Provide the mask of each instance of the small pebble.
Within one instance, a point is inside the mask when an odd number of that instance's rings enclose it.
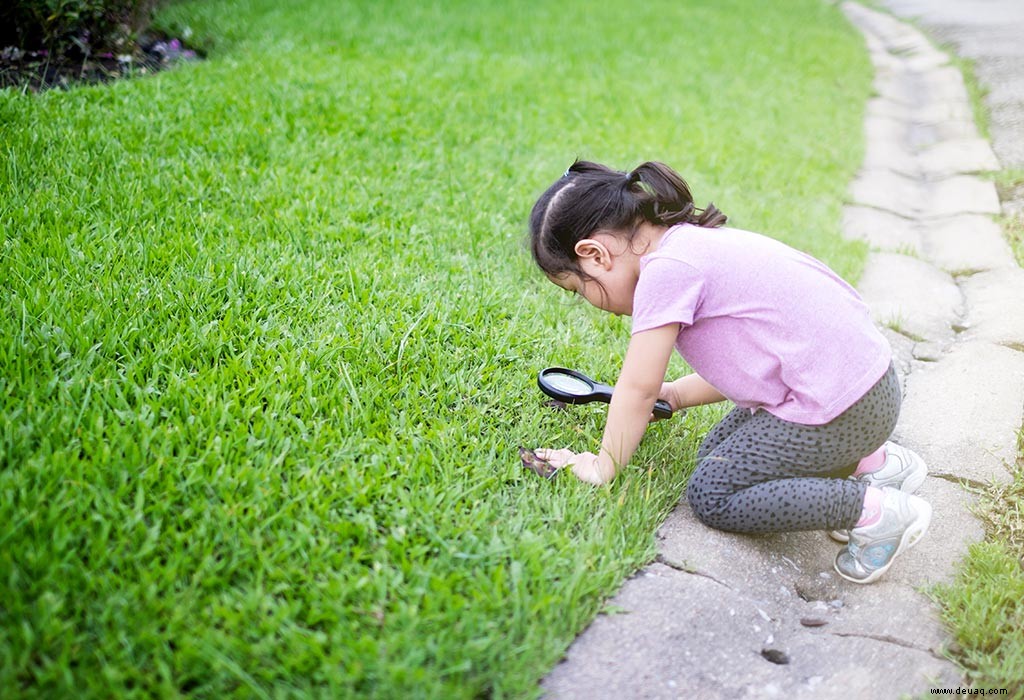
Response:
[[[791,661],[786,653],[777,649],[766,648],[761,651],[761,656],[773,664],[782,665],[788,664]]]
[[[826,625],[827,621],[823,619],[817,618],[812,618],[809,617],[805,618],[801,618],[799,623],[805,627],[820,627]]]

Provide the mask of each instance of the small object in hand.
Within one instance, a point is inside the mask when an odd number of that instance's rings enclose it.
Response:
[[[539,476],[546,479],[551,479],[557,474],[558,470],[547,461],[537,456],[533,450],[519,446],[519,452],[520,458],[524,467],[532,471]]]

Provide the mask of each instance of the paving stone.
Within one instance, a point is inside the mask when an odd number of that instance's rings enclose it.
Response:
[[[565,663],[558,665],[542,684],[545,697],[558,699],[617,700],[624,698],[835,698],[844,700],[852,696],[891,696],[892,692],[927,693],[931,687],[954,687],[961,682],[953,665],[927,651],[863,634],[855,628],[829,630],[830,622],[818,628],[801,627],[798,619],[771,616],[761,604],[706,577],[685,574],[654,563],[626,583],[610,604],[621,613],[600,616],[570,647]],[[667,641],[654,654],[640,641],[652,633]]]
[[[889,328],[881,327],[880,330],[888,341],[893,352],[893,361],[901,382],[901,387],[905,387],[905,379],[911,372],[916,363],[916,348],[922,344],[910,338]]]
[[[917,123],[937,125],[947,125],[952,124],[950,133],[959,137],[972,138],[979,136],[973,120],[973,114],[970,104],[965,101],[942,102],[925,105],[910,105],[895,102],[879,97],[875,97],[868,101],[867,113],[901,120],[908,123]]]
[[[967,175],[958,175],[930,182],[926,182],[882,168],[875,168],[860,172],[850,187],[852,203],[881,209],[906,217],[917,216],[926,218],[943,217],[966,213],[999,214],[1001,210],[999,199],[993,182]]]
[[[988,216],[969,214],[941,219],[931,220],[916,229],[923,242],[923,256],[938,267],[952,274],[993,269],[1011,266],[1016,267],[1008,244],[1000,226]]]
[[[894,326],[895,330],[922,339],[943,342],[954,336],[953,324],[962,312],[962,294],[950,275],[917,258],[890,253],[871,253],[858,287],[863,300],[871,307],[873,318],[881,325]],[[929,290],[926,295],[921,290]]]
[[[855,204],[878,208],[898,215],[909,216],[924,209],[926,193],[918,181],[910,177],[896,173],[886,169],[877,168],[860,172],[850,187],[851,200]]]
[[[917,157],[922,173],[927,177],[945,177],[953,174],[992,171],[999,169],[999,164],[988,142],[978,138],[947,138],[921,152]]]
[[[924,72],[901,72],[891,71],[879,74],[873,84],[878,95],[901,104],[929,106],[949,102],[968,102],[967,94],[960,71],[953,67],[942,67]]]
[[[994,182],[976,177],[963,175],[948,178],[929,183],[926,188],[926,206],[917,213],[928,218],[943,217],[965,213],[991,214],[996,215],[1002,211]]]
[[[924,363],[908,376],[897,438],[926,456],[933,473],[981,483],[1007,483],[1010,479],[1007,465],[1015,464],[1017,432],[1022,423],[1022,397],[1024,393],[1024,353],[982,341],[960,342],[938,362]]]
[[[903,15],[919,16],[923,27],[944,44],[955,47],[958,53],[972,60],[972,68],[983,91],[987,93],[983,100],[989,111],[989,128],[995,153],[1005,168],[1024,168],[1024,46],[1024,5],[1018,0],[988,0],[969,2],[962,0],[884,0],[884,5]]]
[[[886,116],[870,116],[865,126],[866,144],[863,170],[887,169],[912,178],[930,180],[945,178],[958,174],[984,172],[998,169],[999,165],[988,143],[975,137],[973,123],[961,122],[932,123],[921,120],[907,120]]]
[[[903,142],[884,140],[869,137],[865,151],[863,167],[869,170],[889,170],[901,175],[914,178],[920,176],[921,166],[915,154],[909,151]]]
[[[963,322],[967,327],[963,337],[973,340],[983,340],[1016,349],[1024,355],[1024,270],[1015,266],[1010,266],[976,274],[960,283],[968,305],[968,311]]]
[[[874,248],[892,252],[897,251],[919,254],[923,248],[922,235],[913,221],[886,211],[864,206],[848,205],[843,208],[842,219],[842,232],[845,237],[866,242]]]

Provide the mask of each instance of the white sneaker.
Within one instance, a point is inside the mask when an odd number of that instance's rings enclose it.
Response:
[[[927,467],[922,458],[913,451],[890,441],[885,443],[886,453],[886,460],[878,470],[851,478],[879,488],[893,488],[909,494],[914,493],[923,483],[928,472]],[[849,541],[848,530],[833,530],[828,533],[832,539],[844,543]]]
[[[836,557],[834,566],[837,572],[845,579],[858,583],[872,583],[887,571],[897,556],[917,543],[924,534],[930,524],[932,509],[928,503],[919,497],[888,487],[883,490],[882,514],[877,522],[863,527],[856,527],[849,531],[849,543]]]

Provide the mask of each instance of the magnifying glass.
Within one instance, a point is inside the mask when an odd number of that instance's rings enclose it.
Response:
[[[537,381],[541,390],[553,399],[569,404],[583,404],[597,401],[609,403],[612,397],[613,387],[597,381],[578,371],[559,367],[553,367],[542,370],[539,374]],[[654,404],[653,412],[656,418],[663,419],[670,418],[673,414],[671,407],[665,400],[659,400]]]

